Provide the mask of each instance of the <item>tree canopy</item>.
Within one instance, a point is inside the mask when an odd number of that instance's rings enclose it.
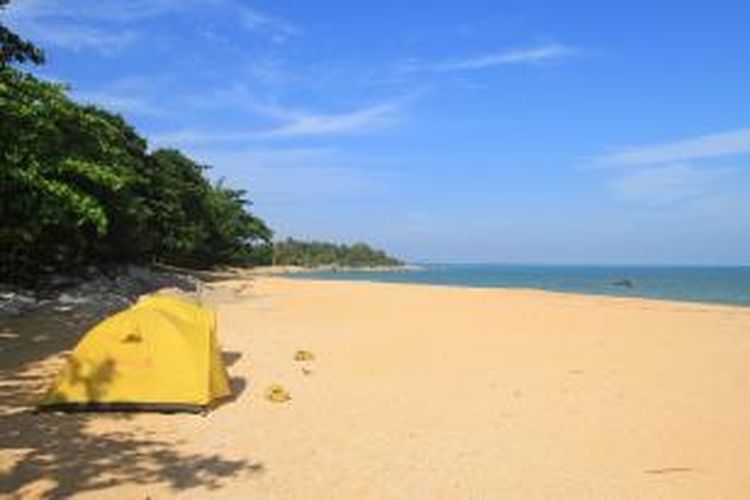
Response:
[[[146,141],[120,116],[96,107],[78,104],[70,98],[64,85],[44,81],[10,63],[43,62],[41,51],[2,25],[0,32],[0,163],[0,258],[4,277],[26,278],[91,263],[155,261],[196,266],[209,266],[225,263],[249,264],[258,254],[254,247],[270,241],[273,233],[262,220],[248,211],[249,202],[244,191],[209,181],[205,175],[208,167],[200,165],[176,150],[148,150]]]
[[[355,243],[351,245],[312,241],[303,241],[290,238],[275,244],[275,264],[280,265],[290,265],[308,267],[332,266],[351,267],[397,266],[403,264],[399,260],[388,255],[384,251],[375,249],[364,243]]]

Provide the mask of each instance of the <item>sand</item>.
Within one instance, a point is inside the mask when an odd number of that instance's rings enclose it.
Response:
[[[24,496],[79,496],[83,498],[164,498],[173,496],[235,498],[366,498],[681,499],[750,498],[750,308],[597,297],[519,290],[498,290],[260,278],[252,281],[220,283],[206,294],[219,310],[221,340],[237,397],[205,417],[189,415],[31,415],[14,406],[31,401],[61,357],[26,356],[27,362],[8,371],[8,352],[3,352],[3,412],[0,418],[0,494]],[[281,383],[292,397],[287,403],[273,403],[264,398],[268,385]],[[315,360],[298,363],[293,357],[300,348],[314,353]],[[38,325],[37,334],[56,336]],[[16,338],[10,324],[3,335]],[[67,335],[68,349],[76,337]]]

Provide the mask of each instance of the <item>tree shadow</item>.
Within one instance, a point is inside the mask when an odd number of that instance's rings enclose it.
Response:
[[[37,404],[65,360],[59,353],[72,349],[83,333],[100,319],[41,308],[30,313],[0,321],[0,459],[0,497],[13,496],[19,492],[42,498],[68,497],[77,492],[96,491],[122,484],[142,485],[164,483],[176,490],[198,488],[219,489],[225,482],[246,474],[257,474],[263,471],[262,463],[251,460],[226,458],[217,453],[206,454],[181,452],[175,444],[143,430],[128,430],[103,434],[93,432],[88,424],[100,419],[136,419],[136,414],[56,413],[33,414],[28,408]],[[232,402],[245,390],[245,379],[236,378],[231,380]],[[106,382],[110,378],[114,367],[105,364],[91,375]],[[91,384],[90,391],[97,392],[101,384]]]
[[[257,473],[263,470],[262,463],[226,459],[217,454],[191,454],[176,450],[173,443],[129,432],[112,432],[105,434],[93,434],[87,430],[87,423],[99,417],[88,414],[33,414],[25,412],[0,416],[0,433],[3,437],[3,447],[18,450],[20,456],[16,463],[0,473],[0,496],[16,493],[40,480],[50,481],[48,490],[34,494],[47,498],[68,497],[77,492],[98,490],[124,483],[142,485],[166,482],[172,489],[183,490],[198,487],[218,490],[226,479],[237,477],[242,473]],[[108,418],[130,418],[125,415]]]
[[[74,357],[70,357],[65,368],[68,374],[68,380],[72,385],[82,385],[87,401],[95,402],[101,400],[106,395],[109,385],[114,381],[116,374],[116,364],[114,360],[110,358],[106,358],[100,363],[93,365],[86,369],[82,363]],[[66,394],[55,391],[49,395],[50,400],[59,403],[66,403]]]
[[[10,318],[0,319],[0,382],[2,390],[0,394],[0,405],[7,407],[26,407],[35,405],[50,384],[52,376],[65,364],[65,353],[74,347],[84,333],[98,322],[101,318],[74,311],[62,312],[56,311],[52,305],[44,305],[32,311]]]

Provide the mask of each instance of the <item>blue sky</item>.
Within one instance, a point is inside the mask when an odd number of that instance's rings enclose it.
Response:
[[[411,260],[571,263],[749,263],[750,251],[750,3],[738,2],[381,1],[377,2],[194,0],[14,0],[3,20],[47,49],[48,64],[36,72],[71,84],[74,97],[121,112],[149,139],[151,147],[173,146],[214,167],[211,175],[249,190],[256,212],[268,220],[280,235],[343,241],[366,240]]]

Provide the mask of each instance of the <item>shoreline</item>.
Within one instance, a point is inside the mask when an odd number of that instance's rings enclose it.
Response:
[[[411,264],[404,264],[393,266],[351,266],[329,265],[310,267],[290,265],[261,266],[249,268],[235,268],[241,273],[251,276],[273,276],[289,274],[337,273],[378,272],[392,273],[422,271],[426,269],[425,267]]]
[[[592,288],[585,291],[571,287],[564,289],[538,284],[492,284],[430,281],[429,274],[426,280],[411,280],[408,273],[428,271],[428,266],[408,264],[396,266],[352,267],[324,266],[314,267],[289,266],[223,267],[212,269],[192,269],[157,263],[149,266],[124,265],[71,274],[52,275],[47,285],[33,290],[5,283],[0,286],[0,317],[18,313],[52,301],[58,295],[64,302],[71,293],[80,297],[73,301],[91,301],[93,297],[86,297],[87,289],[116,296],[121,292],[113,286],[117,280],[138,281],[142,290],[159,288],[158,283],[172,282],[183,288],[188,280],[193,280],[192,288],[234,280],[250,280],[261,277],[274,277],[326,281],[382,283],[456,288],[501,290],[538,291],[556,294],[565,294],[622,299],[640,299],[679,304],[692,304],[704,306],[750,307],[750,298],[715,298],[677,297],[672,294],[649,293],[648,288],[634,285],[631,279],[619,279],[598,284],[599,288]],[[103,279],[111,281],[113,285],[108,287],[104,282],[95,283]],[[127,288],[133,288],[132,283],[127,283]]]
[[[349,280],[305,278],[301,280],[280,275],[259,276],[266,279],[293,281],[300,281],[319,284],[334,283],[338,285],[360,284],[379,286],[406,288],[415,287],[447,291],[491,292],[500,294],[526,296],[532,298],[566,300],[589,300],[593,302],[608,302],[612,304],[622,303],[632,305],[649,305],[695,309],[701,308],[735,310],[746,312],[750,312],[750,305],[734,304],[719,302],[704,302],[683,300],[663,299],[630,295],[612,295],[601,293],[588,293],[566,292],[541,288],[525,287],[479,286],[383,281],[359,279]]]
[[[341,279],[329,278],[321,279],[314,277],[310,278],[303,276],[299,278],[290,278],[282,274],[256,275],[260,277],[295,280],[300,279],[305,281],[322,283],[331,282],[342,284],[355,283],[364,283],[378,285],[411,286],[453,289],[480,290],[514,292],[522,292],[547,294],[555,296],[566,296],[586,298],[642,301],[669,304],[680,306],[684,305],[698,307],[719,307],[744,310],[750,310],[750,304],[713,301],[685,300],[670,298],[661,298],[639,295],[623,295],[607,293],[564,291],[542,288],[514,286],[480,286],[460,284],[441,284],[422,282],[408,282],[382,281],[370,279]]]

